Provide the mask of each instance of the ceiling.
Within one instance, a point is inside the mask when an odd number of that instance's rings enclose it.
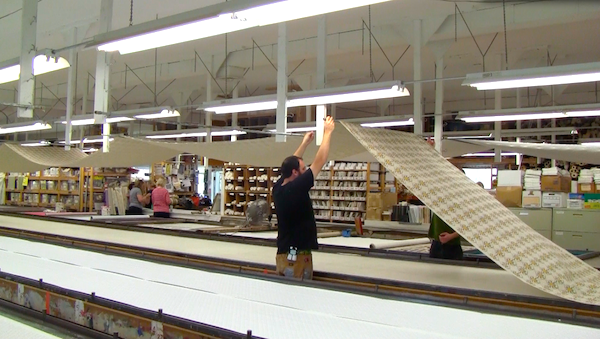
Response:
[[[506,7],[499,1],[394,0],[389,2],[327,15],[327,86],[340,86],[371,81],[371,69],[376,79],[381,81],[398,79],[409,82],[408,88],[412,91],[413,69],[412,28],[414,19],[422,19],[427,43],[423,49],[422,64],[422,79],[433,79],[435,74],[435,51],[447,44],[444,60],[444,78],[462,77],[469,73],[504,68],[504,52],[508,50],[508,68],[513,69],[596,61],[600,60],[600,36],[588,33],[600,30],[600,2],[576,0],[562,1],[506,1]],[[271,63],[277,65],[277,26],[273,25],[127,55],[114,54],[111,68],[112,104],[113,110],[165,104],[190,107],[181,109],[187,121],[200,121],[199,112],[192,107],[206,101],[207,72],[203,64],[214,60],[214,75],[218,80],[218,86],[213,85],[213,94],[223,96],[237,86],[241,96],[275,93],[276,72]],[[90,39],[97,34],[101,1],[57,0],[39,0],[37,48],[61,49],[69,45],[68,37],[73,28],[77,28],[79,42]],[[317,50],[316,46],[317,18],[308,18],[288,23],[289,46],[288,65],[291,83],[303,90],[314,88]],[[118,0],[113,3],[112,30],[130,26],[130,14],[134,25],[221,2],[212,0],[179,0],[175,2],[156,0],[134,0],[131,14],[130,1]],[[45,106],[47,110],[35,112],[40,117],[64,117],[67,88],[67,70],[63,70],[36,77],[36,104]],[[0,37],[4,47],[0,50],[0,62],[19,56],[22,0],[3,0],[0,4]],[[493,108],[493,93],[485,93],[461,86],[461,80],[445,81],[444,112]],[[79,48],[77,61],[74,65],[77,73],[77,113],[81,112],[84,92],[88,92],[88,113],[93,105],[93,78],[95,74],[96,50]],[[378,111],[376,102],[342,105],[337,110],[338,118],[388,114],[412,114],[413,98],[397,98],[387,112]],[[562,94],[554,96],[554,104],[590,103],[597,101],[596,84],[569,85]],[[553,102],[546,88],[540,93],[533,89],[523,92],[523,103],[548,105]],[[0,84],[0,102],[14,102],[18,83]],[[426,113],[434,110],[435,83],[427,82],[423,86]],[[515,107],[515,91],[503,91],[503,107]],[[15,108],[0,106],[0,110],[12,122],[15,118]],[[68,49],[59,53],[67,58]],[[225,63],[229,79],[225,81]],[[373,37],[368,35],[369,24]]]

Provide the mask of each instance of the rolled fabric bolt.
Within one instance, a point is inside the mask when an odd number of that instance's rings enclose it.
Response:
[[[401,240],[380,244],[370,244],[370,249],[387,249],[396,248],[415,245],[426,244],[430,243],[430,239],[428,238],[417,238],[413,239]]]
[[[327,232],[317,233],[317,237],[320,238],[324,238],[337,237],[342,235],[342,232],[338,231],[334,231],[330,232]]]

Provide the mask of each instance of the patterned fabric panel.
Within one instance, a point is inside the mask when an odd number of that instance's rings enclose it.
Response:
[[[395,177],[432,210],[451,226],[463,237],[500,266],[531,286],[559,297],[586,304],[600,305],[600,272],[536,232],[522,221],[483,189],[469,179],[458,169],[440,155],[422,139],[412,134],[383,129],[363,128],[359,125],[341,122],[374,157],[393,173]]]

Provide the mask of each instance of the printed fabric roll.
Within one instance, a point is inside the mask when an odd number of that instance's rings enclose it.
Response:
[[[340,122],[362,145],[405,186],[435,213],[470,243],[507,271],[526,283],[543,291],[565,299],[587,304],[600,305],[600,272],[538,233],[526,224],[483,189],[469,179],[458,169],[445,159],[421,138],[413,134],[377,128],[364,128],[356,124]]]

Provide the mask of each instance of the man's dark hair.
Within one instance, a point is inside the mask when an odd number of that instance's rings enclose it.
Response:
[[[300,165],[299,160],[303,158],[301,158],[293,155],[288,157],[282,162],[281,169],[282,176],[284,179],[288,178],[292,175],[292,171],[295,170],[300,170]]]

